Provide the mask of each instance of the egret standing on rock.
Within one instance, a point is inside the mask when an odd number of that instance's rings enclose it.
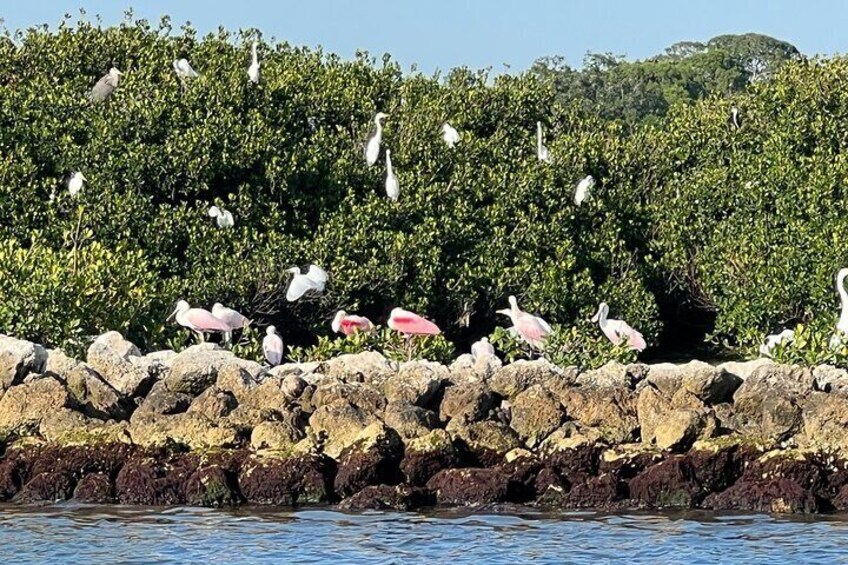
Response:
[[[495,353],[494,347],[492,346],[487,337],[483,337],[471,346],[471,354],[475,361],[475,362],[489,358],[494,357]]]
[[[399,182],[393,170],[391,158],[391,151],[387,148],[385,152],[386,158],[386,169],[387,169],[385,185],[386,193],[390,200],[397,201],[399,197]]]
[[[238,329],[242,329],[249,324],[249,320],[244,316],[238,312],[221,304],[216,302],[211,311],[214,316],[225,323],[229,327],[228,331],[224,333],[224,339],[225,343],[232,343],[232,331]]]
[[[260,72],[260,63],[258,59],[257,49],[258,45],[257,41],[253,41],[251,50],[252,52],[252,61],[249,67],[247,72],[249,79],[249,81],[255,84],[259,84]]]
[[[263,340],[262,346],[265,359],[272,367],[279,365],[281,363],[283,352],[283,341],[276,333],[275,326],[271,325],[266,330],[266,336]]]
[[[216,332],[225,332],[229,331],[229,326],[224,322],[217,318],[210,312],[204,309],[198,308],[191,308],[185,300],[180,300],[177,304],[176,308],[168,319],[175,317],[178,324],[191,330],[197,333],[201,341],[205,341],[205,333]]]
[[[379,156],[381,142],[382,140],[382,125],[381,120],[389,116],[382,112],[376,114],[374,121],[374,127],[366,143],[365,150],[365,156],[368,166],[373,166],[376,162]]]
[[[447,122],[443,123],[441,128],[442,134],[443,139],[449,148],[454,148],[456,144],[460,141],[460,136],[458,131],[454,128]]]
[[[208,211],[209,216],[215,219],[216,223],[219,228],[232,228],[234,225],[234,219],[232,214],[224,208],[219,208],[216,206],[211,206]]]
[[[117,68],[112,67],[107,74],[100,78],[89,94],[90,101],[97,103],[107,100],[118,86],[119,78],[122,74]]]
[[[286,298],[290,303],[296,301],[309,291],[314,291],[318,293],[323,292],[327,279],[327,275],[325,271],[316,265],[310,265],[306,274],[302,274],[297,266],[287,270],[294,275],[291,280],[287,291]]]
[[[619,345],[626,340],[628,345],[633,349],[640,352],[646,348],[646,343],[641,333],[636,330],[623,321],[614,319],[608,319],[609,307],[606,303],[602,302],[599,306],[597,313],[592,317],[591,321],[598,323],[601,329],[608,339],[615,345]]]
[[[497,313],[510,317],[517,334],[532,347],[538,349],[543,349],[545,340],[552,331],[551,326],[542,318],[527,313],[519,309],[515,296],[509,296],[508,300],[510,305],[509,309],[498,310]]]
[[[841,306],[841,313],[836,327],[836,331],[831,338],[830,343],[831,349],[837,349],[848,337],[848,293],[845,288],[844,283],[847,276],[848,278],[848,268],[843,268],[838,271],[836,279],[836,288],[840,298]]]
[[[543,144],[543,131],[541,122],[537,122],[537,157],[540,162],[550,162],[549,152],[547,147]]]
[[[181,58],[173,61],[173,68],[178,77],[183,79],[190,78],[196,78],[200,75],[193,69],[187,59]]]
[[[336,314],[331,324],[333,331],[337,333],[342,333],[347,336],[361,332],[369,332],[374,329],[374,325],[368,318],[361,316],[347,314],[344,310],[339,310]]]
[[[578,182],[575,189],[574,196],[574,201],[575,205],[579,206],[590,197],[593,188],[595,184],[595,180],[590,174]]]
[[[67,186],[69,194],[73,197],[75,197],[79,194],[82,189],[84,184],[87,180],[81,172],[75,170],[70,176],[67,182]]]

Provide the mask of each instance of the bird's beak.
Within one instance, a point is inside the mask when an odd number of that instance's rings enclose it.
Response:
[[[507,316],[511,316],[512,313],[510,309],[503,309],[501,310],[497,310],[496,312],[497,314],[501,314]]]
[[[175,309],[168,317],[165,321],[169,321],[173,319],[176,315],[178,311],[178,309]]]
[[[598,322],[599,318],[600,311],[598,311],[591,319],[590,321],[594,323]]]

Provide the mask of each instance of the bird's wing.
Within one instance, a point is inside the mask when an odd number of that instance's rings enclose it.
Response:
[[[110,75],[107,74],[100,79],[98,81],[92,89],[89,98],[93,101],[102,101],[111,94],[115,87],[111,84]]]
[[[196,328],[201,331],[229,331],[230,327],[227,323],[219,319],[207,311],[199,308],[194,308],[187,311],[184,318]]]
[[[315,288],[315,283],[305,275],[295,275],[292,279],[287,290],[286,298],[290,303],[298,300],[307,292]]]
[[[326,284],[327,280],[327,275],[325,271],[319,267],[313,264],[311,264],[308,269],[306,276],[311,280],[316,283],[321,285]]]
[[[263,352],[267,361],[273,365],[279,364],[282,358],[283,343],[281,337],[274,335],[267,335],[263,341]]]
[[[540,317],[535,317],[536,320],[539,325],[543,328],[545,332],[550,333],[553,331],[551,326],[543,319]]]
[[[529,315],[521,315],[517,321],[516,327],[520,335],[529,341],[537,342],[543,340],[548,333],[536,317]]]
[[[409,312],[404,312],[393,317],[393,326],[399,331],[404,333],[421,334],[437,334],[441,333],[440,329],[433,323],[416,314]]]

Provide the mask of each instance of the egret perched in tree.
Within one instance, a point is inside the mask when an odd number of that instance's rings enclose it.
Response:
[[[98,103],[107,100],[118,86],[119,78],[122,74],[117,68],[112,67],[107,74],[100,78],[89,94],[89,99],[93,102]]]
[[[210,217],[215,218],[216,223],[219,228],[232,228],[234,225],[234,219],[232,214],[228,210],[212,205],[207,212]]]
[[[846,277],[848,277],[848,268],[843,268],[838,271],[836,279],[836,288],[840,298],[841,304],[841,313],[836,328],[836,332],[832,337],[830,341],[830,347],[835,350],[842,344],[844,340],[848,339],[848,293],[845,288],[844,283]]]
[[[391,159],[391,151],[387,148],[385,152],[386,158],[386,167],[387,171],[386,175],[385,186],[387,196],[393,201],[397,201],[399,197],[399,182],[393,170]]]
[[[291,280],[287,291],[286,298],[290,303],[296,301],[309,291],[314,291],[320,294],[324,290],[327,279],[327,275],[325,271],[316,265],[310,265],[306,274],[302,274],[297,266],[287,270],[294,275]]]
[[[87,180],[84,176],[82,172],[76,171],[69,176],[67,183],[68,192],[72,197],[76,197],[82,189],[84,184]]]
[[[175,72],[179,78],[195,78],[199,76],[197,72],[193,69],[187,59],[181,58],[173,61],[173,67]]]
[[[515,296],[509,296],[508,300],[510,305],[509,309],[498,310],[497,313],[510,317],[517,334],[532,347],[538,349],[543,349],[545,339],[552,331],[551,326],[543,319],[525,312],[519,308]]]
[[[383,127],[381,121],[389,115],[379,111],[374,118],[374,128],[368,138],[365,148],[365,156],[368,166],[373,166],[376,162],[379,155],[382,138],[382,129]]]
[[[540,162],[549,162],[550,160],[548,148],[544,145],[543,140],[543,131],[541,122],[537,122],[537,157]]]
[[[733,106],[730,111],[728,119],[728,125],[733,129],[739,129],[742,124],[741,116],[739,115],[739,111],[737,107]]]
[[[417,335],[436,335],[442,333],[436,324],[412,312],[399,308],[395,308],[391,311],[387,326],[392,329],[408,336]]]
[[[229,327],[229,331],[224,333],[224,340],[227,344],[232,342],[232,331],[238,329],[242,329],[250,323],[248,319],[238,312],[221,304],[216,302],[211,311],[214,316],[225,323]]]
[[[339,310],[336,314],[331,324],[333,331],[337,333],[342,333],[348,336],[360,332],[371,332],[374,328],[373,323],[366,317],[355,315],[349,315],[343,310]]]
[[[594,188],[595,180],[590,174],[578,182],[575,189],[574,196],[574,201],[575,205],[579,206],[590,197],[592,188]]]
[[[442,134],[443,139],[449,148],[453,148],[460,140],[460,136],[458,131],[454,128],[447,122],[443,123],[441,128]]]
[[[591,321],[599,323],[600,328],[606,336],[614,345],[618,345],[625,341],[632,349],[642,352],[646,347],[646,343],[641,333],[636,330],[623,321],[614,319],[608,319],[609,307],[607,304],[602,302],[599,306],[597,313],[592,317]]]
[[[492,346],[487,337],[484,337],[471,346],[471,354],[475,361],[492,357],[494,357],[495,353],[494,347]]]
[[[180,300],[177,304],[176,308],[168,319],[175,317],[178,324],[191,330],[197,333],[201,341],[205,341],[204,333],[217,332],[225,332],[229,331],[229,326],[224,322],[217,318],[210,312],[204,309],[198,308],[191,308],[185,300]]]
[[[266,336],[263,340],[262,346],[265,359],[272,367],[279,365],[282,359],[283,351],[283,341],[276,333],[275,326],[271,325],[266,329]]]
[[[252,61],[249,67],[247,72],[249,79],[249,81],[255,84],[259,84],[260,72],[260,63],[258,59],[257,49],[258,45],[257,41],[253,41],[251,50],[252,54]]]
[[[775,348],[781,345],[792,343],[795,337],[793,330],[786,329],[779,333],[767,336],[764,344],[761,345],[759,350],[762,355],[769,358]]]

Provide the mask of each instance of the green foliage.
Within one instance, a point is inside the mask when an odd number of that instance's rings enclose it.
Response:
[[[310,347],[289,347],[289,358],[299,362],[322,361],[344,354],[353,354],[368,351],[378,351],[390,360],[401,361],[419,359],[445,363],[449,363],[455,356],[454,346],[441,335],[429,336],[417,336],[407,339],[399,333],[387,328],[377,328],[371,332],[359,332],[349,336],[332,338],[324,336],[319,337],[317,345]]]
[[[823,364],[828,364],[841,367],[848,367],[848,339],[834,338],[834,327],[813,320],[807,324],[798,324],[794,329],[794,339],[777,344],[770,352],[770,357],[778,363],[797,364],[811,366]]]

